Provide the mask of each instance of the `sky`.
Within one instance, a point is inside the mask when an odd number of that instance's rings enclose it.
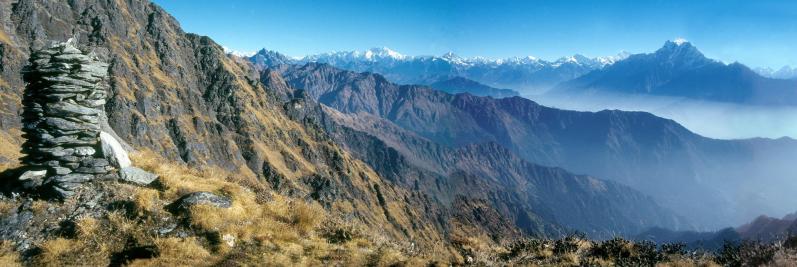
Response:
[[[441,55],[448,52],[467,57],[503,58],[517,56],[530,56],[550,60],[576,53],[592,57],[614,55],[622,51],[641,53],[656,51],[667,40],[685,38],[709,57],[726,62],[738,61],[752,67],[769,67],[777,69],[785,65],[797,66],[797,1],[673,0],[623,1],[616,0],[590,1],[424,0],[368,0],[340,1],[286,0],[153,0],[177,19],[185,31],[209,36],[225,47],[242,52],[248,52],[266,48],[291,56],[299,56],[334,51],[364,50],[374,47],[387,47],[407,55]]]

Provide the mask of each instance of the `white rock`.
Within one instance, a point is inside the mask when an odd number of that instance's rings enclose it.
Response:
[[[93,155],[96,153],[95,149],[94,149],[90,147],[76,147],[75,150],[75,154],[79,156],[88,156]]]
[[[132,162],[129,158],[127,153],[122,146],[113,136],[106,132],[102,131],[100,133],[100,138],[103,155],[111,164],[113,166],[119,169],[125,168],[131,166]]]
[[[230,247],[234,247],[235,245],[235,237],[230,234],[224,234],[222,238],[223,241]]]
[[[38,171],[30,170],[25,172],[17,179],[22,180],[29,180],[33,179],[42,178],[46,176],[47,172],[47,170],[40,170]]]

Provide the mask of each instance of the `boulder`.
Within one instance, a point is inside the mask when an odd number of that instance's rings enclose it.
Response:
[[[110,134],[101,130],[100,137],[102,151],[104,158],[108,160],[111,164],[113,166],[120,169],[126,168],[131,166],[131,161],[128,156],[122,145]]]
[[[221,196],[208,192],[194,192],[183,196],[174,202],[169,204],[167,208],[171,211],[175,213],[186,212],[193,206],[198,205],[208,205],[220,208],[230,208],[232,204],[232,200],[227,197]]]
[[[18,179],[22,184],[23,188],[35,188],[41,186],[47,174],[47,170],[28,170],[23,173]]]
[[[120,179],[127,182],[139,185],[148,185],[155,181],[158,177],[157,175],[136,167],[129,166],[129,167],[122,168],[119,172]]]

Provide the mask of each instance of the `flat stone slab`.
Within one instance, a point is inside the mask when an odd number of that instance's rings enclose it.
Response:
[[[139,168],[130,166],[123,168],[119,171],[120,179],[126,182],[144,186],[150,184],[155,181],[158,177],[158,175],[151,173]]]
[[[176,213],[188,211],[192,206],[199,205],[207,205],[216,207],[221,208],[230,208],[232,204],[232,200],[227,197],[221,196],[208,192],[193,192],[183,196],[179,199],[172,203],[167,206],[169,210]]]

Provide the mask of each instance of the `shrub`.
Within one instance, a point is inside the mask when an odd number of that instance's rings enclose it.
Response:
[[[591,249],[590,254],[592,256],[604,259],[617,259],[628,258],[631,256],[631,252],[629,248],[631,242],[619,237],[617,237],[612,239],[604,241],[598,244]]]
[[[578,249],[579,236],[575,235],[569,235],[563,239],[556,240],[554,243],[553,253],[557,255],[563,255],[569,253],[575,253]]]
[[[725,266],[741,266],[740,245],[736,243],[728,241],[725,241],[722,246],[718,251],[715,257],[716,262]]]
[[[682,255],[686,254],[686,246],[684,243],[678,242],[676,243],[666,243],[661,246],[661,251],[663,254],[672,255]]]
[[[745,241],[741,243],[740,254],[743,266],[763,266],[768,264],[772,262],[776,251],[776,247],[772,244],[755,241]]]

